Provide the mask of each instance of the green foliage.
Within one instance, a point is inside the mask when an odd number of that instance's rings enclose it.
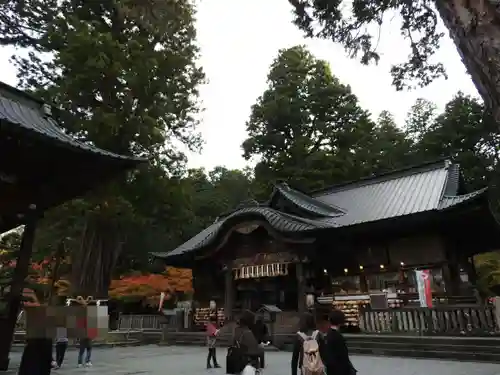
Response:
[[[500,252],[496,251],[478,255],[474,257],[476,268],[478,275],[478,286],[481,291],[486,295],[490,295],[494,294],[490,288],[498,288],[500,285]]]
[[[407,127],[408,134],[412,138],[418,140],[416,144],[416,151],[421,159],[427,158],[448,157],[461,165],[465,180],[470,189],[477,189],[485,186],[492,182],[492,178],[498,174],[497,170],[500,142],[495,122],[485,109],[483,104],[473,97],[458,93],[446,106],[444,112],[436,116],[420,115],[420,129],[418,137],[415,136],[417,127],[414,122],[412,127]],[[416,106],[424,102],[419,100],[414,108],[414,112],[409,114],[409,119],[414,119],[418,117],[415,113],[422,109]],[[431,108],[432,104],[426,104],[427,108]]]
[[[391,71],[393,78],[393,83],[398,90],[412,86],[415,82],[420,86],[426,86],[436,78],[446,75],[443,64],[439,62],[434,62],[432,58],[439,46],[443,33],[437,32],[438,20],[439,16],[434,7],[435,1],[427,0],[418,1],[396,0],[288,0],[294,7],[295,18],[294,23],[310,37],[317,37],[329,39],[344,46],[350,57],[357,58],[365,65],[381,60],[377,50],[378,40],[382,26],[389,22],[395,12],[401,16],[400,33],[409,43],[411,53],[405,62],[392,66]]]
[[[181,157],[173,148],[165,149],[165,141],[176,139],[193,148],[199,146],[199,135],[193,131],[197,123],[194,117],[197,111],[197,87],[205,77],[195,62],[199,51],[195,44],[194,9],[190,1],[184,0],[180,2],[123,0],[94,3],[90,2],[29,0],[4,2],[1,6],[0,31],[0,43],[34,48],[39,52],[51,53],[55,57],[46,61],[36,54],[30,54],[28,58],[13,56],[19,70],[18,76],[21,87],[35,92],[67,112],[71,117],[61,116],[61,123],[70,131],[93,142],[98,146],[122,154],[148,155],[157,157],[164,156],[171,162]]]
[[[329,65],[324,61],[316,59],[302,45],[279,51],[278,57],[271,66],[268,78],[268,87],[253,106],[250,118],[247,124],[248,138],[243,144],[244,155],[246,159],[257,157],[261,158],[255,169],[255,177],[263,193],[259,193],[259,197],[265,196],[269,191],[269,185],[278,180],[288,180],[290,184],[304,190],[318,189],[341,181],[356,179],[375,173],[399,167],[407,163],[411,145],[387,113],[383,114],[378,124],[372,121],[368,112],[362,109],[349,86],[344,85],[331,73]]]
[[[195,43],[194,6],[190,0],[170,1],[154,1],[122,0],[99,2],[23,0],[10,0],[0,4],[0,44],[31,48],[34,52],[27,57],[14,56],[21,88],[29,90],[63,110],[57,114],[60,124],[75,136],[120,154],[151,157],[151,164],[102,187],[86,198],[73,201],[49,213],[41,225],[37,248],[49,253],[62,241],[66,243],[73,260],[73,286],[91,293],[91,285],[95,284],[99,293],[107,290],[111,271],[121,253],[125,253],[123,264],[134,264],[128,251],[132,245],[136,249],[150,249],[169,245],[169,241],[179,241],[179,222],[183,219],[185,196],[178,177],[184,168],[185,158],[176,145],[183,144],[194,151],[200,147],[201,141],[196,129],[198,85],[204,81],[203,71],[196,64],[199,50]],[[50,58],[42,58],[41,53],[49,53]],[[144,262],[142,257],[137,262],[141,267]]]
[[[192,198],[192,205],[191,212],[193,216],[191,220],[190,225],[186,226],[188,235],[187,239],[214,222],[219,216],[235,209],[243,202],[254,199],[255,195],[254,193],[253,178],[250,170],[230,170],[223,167],[216,167],[211,171],[207,172],[203,169],[193,169],[189,171],[184,181],[190,186],[189,194]]]
[[[416,142],[420,142],[422,138],[428,131],[430,126],[435,119],[437,109],[435,104],[425,99],[419,98],[411,108],[407,116],[405,123],[405,128],[407,136],[411,139]]]

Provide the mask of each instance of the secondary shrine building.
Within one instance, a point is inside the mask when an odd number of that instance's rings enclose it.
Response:
[[[388,297],[389,307],[398,307],[418,300],[414,270],[425,269],[431,273],[433,296],[437,302],[472,293],[470,287],[476,281],[472,255],[500,248],[500,230],[491,211],[486,189],[467,193],[458,165],[443,160],[335,186],[308,195],[285,184],[277,184],[267,203],[239,208],[219,219],[207,228],[171,252],[154,254],[170,265],[192,269],[198,320],[203,321],[210,302],[215,301],[221,317],[230,318],[238,311],[244,309],[256,310],[264,304],[275,305],[285,311],[305,311],[307,295],[314,295],[317,300],[344,309],[351,324],[356,325],[359,307],[370,305],[370,295],[384,292]]]

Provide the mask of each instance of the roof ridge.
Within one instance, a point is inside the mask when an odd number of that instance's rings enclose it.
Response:
[[[488,189],[488,187],[484,187],[484,188],[468,193],[460,195],[450,196],[443,196],[439,203],[438,210],[447,209],[472,200],[482,196]]]
[[[369,176],[355,180],[332,185],[328,187],[314,190],[310,192],[312,198],[314,198],[336,192],[373,184],[387,181],[435,169],[442,168],[446,168],[450,158],[440,158],[440,159],[416,165],[406,167],[382,173],[377,175]]]
[[[477,195],[478,194],[488,190],[488,187],[485,187],[478,189],[468,193],[462,194],[449,195],[445,194],[444,193],[443,198],[447,198],[450,199],[459,197],[462,198],[462,197],[464,198]]]
[[[41,106],[45,104],[49,105],[54,108],[56,108],[56,107],[52,102],[52,104],[47,102],[40,98],[28,92],[22,90],[16,87],[10,85],[2,81],[0,81],[0,89],[2,89],[11,92],[12,94],[19,95],[21,98],[33,101],[41,105]]]
[[[450,180],[450,173],[452,172],[451,168],[453,165],[449,160],[445,160],[445,167],[447,170],[447,172],[445,176],[445,180],[441,188],[440,194],[439,196],[438,205],[443,199],[447,190]]]
[[[293,188],[286,183],[279,183],[275,185],[275,188],[283,194],[287,198],[285,199],[291,200],[293,204],[298,204],[295,199],[302,200],[305,202],[299,205],[304,209],[308,209],[302,205],[316,206],[319,210],[323,211],[328,211],[335,215],[332,215],[324,212],[320,215],[326,216],[333,217],[345,214],[348,212],[344,209],[332,204],[328,204],[317,199],[303,192],[298,189]],[[297,197],[294,199],[289,197],[290,194],[293,198],[294,194]],[[317,213],[319,213],[318,210],[313,210]]]

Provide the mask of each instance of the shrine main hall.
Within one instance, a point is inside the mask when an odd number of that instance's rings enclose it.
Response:
[[[344,310],[350,322],[356,324],[358,307],[370,305],[370,294],[386,293],[390,306],[396,308],[418,299],[415,270],[429,270],[434,298],[471,295],[476,279],[473,255],[499,249],[500,232],[498,224],[492,212],[487,189],[467,191],[459,166],[448,160],[440,160],[348,183],[337,185],[307,194],[283,183],[276,184],[270,197],[265,203],[242,206],[220,217],[211,225],[172,251],[153,254],[173,266],[193,269],[194,300],[197,307],[197,322],[203,324],[210,303],[216,305],[221,319],[230,319],[242,309],[258,310],[262,305],[273,305],[284,311],[304,312],[310,295]]]

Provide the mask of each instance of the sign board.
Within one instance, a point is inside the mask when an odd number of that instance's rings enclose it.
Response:
[[[276,252],[274,253],[259,253],[252,257],[243,258],[235,259],[233,262],[233,267],[238,268],[243,266],[254,265],[262,265],[276,263],[295,263],[299,262],[299,257],[295,254],[287,252]]]
[[[376,309],[384,309],[388,308],[388,298],[387,293],[378,293],[376,294],[370,294],[370,302],[371,308]]]

